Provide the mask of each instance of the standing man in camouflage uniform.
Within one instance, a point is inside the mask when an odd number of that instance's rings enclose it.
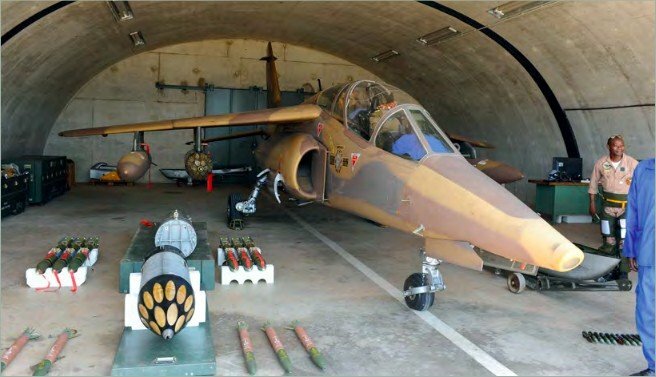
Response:
[[[592,217],[597,216],[596,199],[598,192],[598,185],[602,186],[603,191],[601,195],[603,202],[603,207],[600,215],[603,244],[598,251],[610,254],[615,252],[615,245],[619,241],[619,249],[623,247],[622,243],[626,233],[625,211],[627,203],[627,197],[633,174],[638,162],[633,158],[624,153],[624,141],[621,135],[616,135],[609,138],[607,142],[609,153],[595,162],[590,180],[589,189],[590,199],[589,212]],[[628,278],[629,266],[627,259],[623,257],[620,267],[620,278],[624,279]],[[614,239],[619,227],[620,240]]]

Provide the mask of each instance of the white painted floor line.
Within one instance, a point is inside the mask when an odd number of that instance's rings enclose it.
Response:
[[[502,364],[480,348],[428,311],[422,312],[411,310],[432,327],[496,376],[517,376],[514,372]],[[406,306],[403,293],[353,256],[336,243],[321,233],[297,215],[286,209],[288,215],[301,225],[305,229],[316,237],[341,256],[385,291]]]

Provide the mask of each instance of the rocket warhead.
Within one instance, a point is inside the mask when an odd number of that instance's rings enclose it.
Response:
[[[188,268],[180,250],[171,246],[164,246],[156,250],[144,263],[142,270],[142,278],[138,304],[139,316],[145,327],[165,339],[170,339],[184,328],[194,315],[195,305],[195,296],[190,281]]]

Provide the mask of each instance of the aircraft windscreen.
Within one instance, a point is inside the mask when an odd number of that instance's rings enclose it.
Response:
[[[328,111],[332,111],[333,105],[335,98],[340,92],[347,84],[339,84],[329,88],[321,92],[317,100],[316,104],[322,108]]]
[[[420,129],[433,152],[438,153],[453,153],[454,151],[439,132],[434,124],[425,116],[423,112],[417,109],[410,109],[409,111],[414,121]]]

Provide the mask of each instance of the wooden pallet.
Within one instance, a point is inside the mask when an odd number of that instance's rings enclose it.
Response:
[[[90,179],[89,182],[90,185],[94,185],[117,186],[134,186],[135,184],[134,182],[120,181],[105,181],[97,179]]]

